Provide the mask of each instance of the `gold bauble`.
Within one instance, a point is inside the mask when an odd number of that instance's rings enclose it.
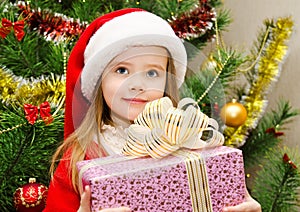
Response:
[[[244,106],[240,103],[239,103],[234,99],[230,102],[226,104],[222,107],[220,115],[222,120],[227,126],[232,127],[238,127],[244,124],[247,118],[247,112]]]

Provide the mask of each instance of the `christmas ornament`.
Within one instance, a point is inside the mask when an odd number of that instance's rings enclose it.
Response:
[[[53,118],[50,112],[51,111],[50,104],[47,102],[45,102],[41,104],[40,103],[39,107],[29,104],[25,104],[24,106],[25,116],[28,121],[31,125],[33,125],[37,119],[40,112],[40,117],[42,118],[46,125],[51,123],[53,120]]]
[[[283,159],[284,163],[289,164],[291,168],[296,169],[297,169],[297,166],[292,162],[287,153],[285,153],[283,157]]]
[[[224,123],[228,126],[233,127],[238,127],[245,123],[245,122],[247,118],[247,112],[244,106],[236,101],[237,100],[233,99],[232,102],[226,104],[222,107],[221,112],[221,118]]]
[[[12,71],[6,69],[0,68],[0,100],[6,104],[18,103],[18,104],[22,105],[30,101],[33,104],[38,104],[46,100],[52,103],[52,105],[57,106],[61,103],[62,100],[65,96],[65,75],[57,76],[52,75],[50,76],[45,76],[43,75],[38,78],[34,78],[28,79],[15,75]]]
[[[15,207],[18,212],[39,212],[43,210],[45,206],[47,196],[48,192],[48,188],[40,183],[36,183],[36,179],[34,178],[29,178],[29,183],[22,186],[17,189],[14,194],[14,203]]]
[[[21,41],[25,34],[24,31],[24,20],[21,20],[13,23],[7,19],[6,18],[2,18],[2,28],[0,28],[0,35],[3,39],[4,38],[12,31],[14,32],[14,34],[18,41]]]
[[[27,2],[19,1],[18,4],[19,9],[19,13],[23,15],[23,17],[27,18],[27,22],[29,29],[33,31],[38,30],[40,34],[45,36],[48,39],[54,41],[61,41],[78,36],[80,36],[87,26],[89,24],[85,22],[81,23],[79,20],[75,21],[71,18],[69,18],[62,14],[54,14],[51,12],[39,9],[37,10],[31,9],[30,4]]]
[[[266,133],[272,134],[276,137],[278,137],[284,135],[284,133],[283,132],[279,132],[274,128],[268,128],[266,131]]]
[[[206,33],[208,37],[212,37],[214,33],[212,33],[213,31],[213,23],[215,22],[216,18],[216,13],[214,9],[208,4],[206,0],[201,0],[200,5],[195,8],[195,9],[188,13],[183,14],[179,17],[173,17],[171,21],[170,20],[170,24],[173,29],[178,37],[189,40],[191,39],[198,38]]]

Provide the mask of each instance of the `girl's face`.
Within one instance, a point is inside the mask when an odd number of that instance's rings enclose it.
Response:
[[[143,109],[147,102],[163,97],[165,89],[167,76],[168,53],[163,47],[150,46],[148,47],[132,47],[112,60],[105,70],[102,76],[102,89],[105,102],[111,110],[111,116],[127,122],[129,121],[133,121]]]

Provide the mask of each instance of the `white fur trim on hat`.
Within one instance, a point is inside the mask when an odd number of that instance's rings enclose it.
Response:
[[[176,73],[176,77],[178,80],[178,87],[183,83],[186,70],[187,60],[187,56],[185,48],[181,40],[177,37],[169,24],[163,19],[151,13],[144,11],[139,11],[137,12],[133,12],[116,17],[104,24],[96,32],[91,38],[84,52],[84,62],[85,64],[81,74],[81,86],[82,92],[86,98],[90,101],[92,100],[93,94],[100,77],[106,67],[112,59],[129,48],[135,46],[161,46],[166,48],[170,53],[175,65]]]

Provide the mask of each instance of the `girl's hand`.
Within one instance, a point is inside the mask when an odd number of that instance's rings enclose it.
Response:
[[[85,186],[85,190],[84,191],[81,195],[80,206],[77,212],[90,212],[90,201],[91,191],[89,186]]]
[[[261,205],[249,195],[248,191],[246,191],[246,201],[236,206],[225,207],[223,210],[223,212],[261,212]]]
[[[90,201],[91,191],[89,186],[85,186],[85,191],[83,192],[81,196],[80,207],[77,212],[90,212]],[[130,212],[130,209],[126,207],[121,207],[119,208],[112,208],[100,210],[99,212]]]

